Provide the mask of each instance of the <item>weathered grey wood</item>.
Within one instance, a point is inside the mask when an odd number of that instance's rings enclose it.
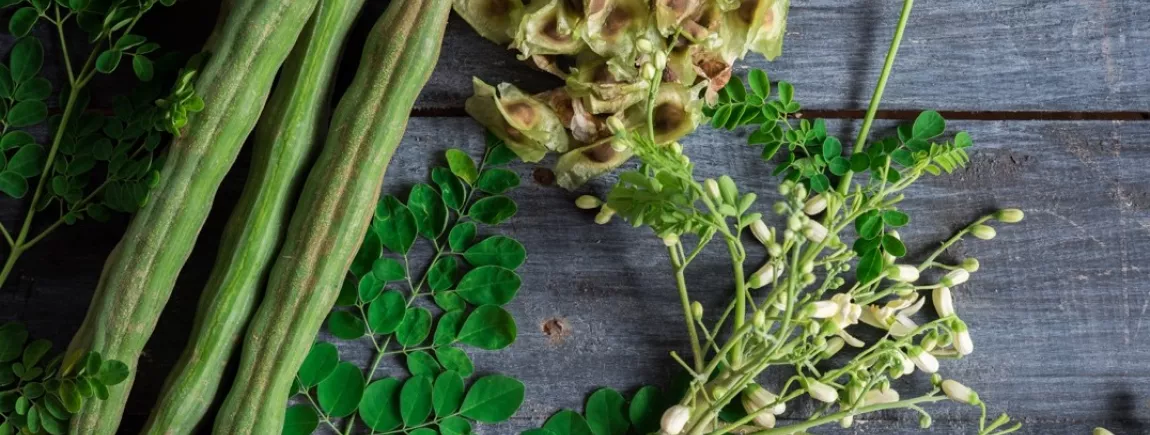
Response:
[[[884,109],[926,109],[974,111],[1150,111],[1150,16],[1150,2],[1139,0],[978,0],[970,1],[917,1],[884,103]],[[795,0],[792,5],[784,54],[774,63],[768,63],[760,56],[751,54],[738,68],[744,75],[748,65],[767,69],[773,79],[789,80],[797,86],[797,98],[809,109],[864,109],[868,103],[899,14],[901,2],[885,0]],[[457,18],[447,35],[443,57],[418,107],[427,108],[458,108],[471,93],[470,78],[476,75],[489,82],[508,81],[536,91],[556,86],[559,81],[541,73],[532,73],[516,62],[513,53],[479,38]]]
[[[969,283],[956,289],[958,310],[972,328],[977,351],[965,360],[944,363],[943,373],[976,388],[994,411],[1007,412],[1027,423],[1025,434],[1081,434],[1101,424],[1121,433],[1144,433],[1150,420],[1145,404],[1150,398],[1150,322],[1145,319],[1150,300],[1150,168],[1150,122],[966,122],[955,126],[969,130],[978,144],[970,167],[953,175],[924,180],[909,192],[905,207],[914,219],[903,233],[915,256],[982,212],[1011,205],[1028,212],[1023,224],[1001,227],[997,240],[966,242],[952,249],[946,258],[978,257],[984,266]],[[532,182],[532,166],[518,165],[526,186],[513,193],[521,212],[504,229],[525,243],[529,253],[521,295],[509,305],[520,326],[520,340],[507,351],[472,353],[480,373],[506,373],[525,381],[528,396],[522,412],[509,423],[480,429],[483,434],[508,434],[536,425],[559,408],[579,408],[588,393],[603,385],[629,392],[646,383],[664,384],[675,368],[666,352],[685,348],[678,305],[659,240],[619,222],[606,226],[594,226],[591,215],[570,205],[576,195]],[[104,257],[118,238],[120,227],[81,225],[66,230],[32,252],[19,269],[20,283],[0,291],[0,318],[25,320],[35,334],[64,343],[81,319]],[[147,353],[139,383],[126,425],[138,424],[183,342],[228,204],[238,193],[242,172],[226,182],[219,209],[207,226]],[[387,192],[402,194],[412,183],[426,181],[427,168],[449,146],[479,151],[483,136],[471,120],[458,118],[414,119],[388,174]],[[686,142],[702,177],[728,171],[769,205],[775,183],[740,135],[703,131]],[[724,302],[730,277],[722,250],[714,249],[688,274],[695,293],[706,303]],[[819,433],[918,433],[916,414],[895,411],[864,418],[852,430],[827,429]],[[939,433],[972,433],[978,413],[968,407],[945,403],[931,407]],[[343,346],[344,358],[367,364],[367,343]],[[568,326],[562,337],[544,335],[541,324],[559,318]],[[919,375],[912,382],[896,384],[908,395],[926,381]],[[406,376],[393,360],[378,376]],[[850,133],[850,125],[832,123],[831,132]],[[602,193],[605,179],[586,190]]]

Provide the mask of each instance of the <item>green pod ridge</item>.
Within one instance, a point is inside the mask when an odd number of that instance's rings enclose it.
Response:
[[[371,219],[386,168],[403,135],[415,99],[428,80],[436,62],[451,5],[451,0],[393,0],[370,32],[356,76],[335,110],[325,145],[304,186],[284,242],[268,280],[265,296],[250,324],[241,353],[239,371],[215,421],[215,434],[279,434],[282,430],[285,412],[284,399],[289,395],[291,383],[333,303]]]
[[[252,130],[265,103],[275,76],[313,10],[317,0],[230,0],[223,4],[218,22],[203,50],[211,55],[200,70],[195,88],[206,104],[204,111],[192,115],[183,134],[172,141],[160,179],[147,204],[138,211],[121,240],[107,259],[91,304],[80,329],[69,344],[69,351],[97,351],[107,359],[121,360],[128,365],[131,373],[127,381],[110,388],[108,400],[87,401],[81,411],[71,419],[69,432],[77,434],[113,434],[117,430],[134,377],[139,357],[153,331],[173,288],[177,276],[189,256],[210,209],[214,195],[235,159],[242,144]]]
[[[226,365],[239,343],[240,337],[251,316],[279,247],[308,165],[322,142],[334,76],[347,35],[365,0],[320,0],[308,24],[285,63],[279,79],[254,132],[252,165],[243,192],[224,230],[213,270],[203,291],[188,344],[171,373],[142,433],[171,435],[193,433],[215,397]]]

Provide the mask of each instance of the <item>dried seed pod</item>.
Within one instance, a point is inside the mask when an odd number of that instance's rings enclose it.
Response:
[[[530,3],[519,22],[512,46],[520,51],[519,59],[524,60],[531,56],[560,54],[571,55],[577,54],[585,46],[579,35],[580,15],[569,8],[564,0],[541,0]]]
[[[454,11],[467,22],[483,37],[499,44],[505,44],[512,41],[516,28],[522,17],[524,6],[520,0],[453,0],[453,7]]]
[[[671,36],[688,20],[702,9],[704,1],[698,0],[655,0],[653,3],[653,13],[658,31],[662,36]]]
[[[569,190],[573,190],[595,177],[610,171],[626,162],[633,155],[629,148],[619,152],[612,146],[613,142],[622,139],[615,137],[609,137],[595,143],[568,152],[559,158],[553,171],[555,174],[558,185]]]
[[[506,142],[507,146],[526,162],[538,161],[549,151],[565,152],[569,146],[567,133],[555,112],[544,103],[535,99],[509,84],[500,84],[498,90],[476,78],[473,82],[476,93],[466,101],[465,108],[470,115]]]
[[[627,59],[633,59],[636,51],[634,41],[646,31],[649,13],[647,2],[642,0],[589,0],[585,5],[586,24],[583,30],[583,39],[594,52],[606,57],[619,57]]]
[[[606,59],[589,52],[584,52],[578,56],[575,67],[566,82],[570,93],[573,97],[584,97],[587,108],[594,114],[612,114],[624,111],[647,97],[649,84],[638,80],[638,72],[634,71],[630,76],[620,76],[618,69],[611,68]]]
[[[655,139],[656,143],[663,144],[673,142],[694,131],[702,117],[702,100],[695,97],[697,91],[675,83],[668,83],[660,86],[655,98],[653,116]],[[637,105],[628,111],[627,118],[634,119],[646,119],[645,105]]]

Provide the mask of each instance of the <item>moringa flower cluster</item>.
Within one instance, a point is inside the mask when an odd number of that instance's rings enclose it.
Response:
[[[523,160],[534,163],[550,152],[562,154],[555,171],[560,186],[575,188],[589,179],[619,166],[633,155],[626,147],[612,143],[620,139],[619,128],[652,133],[658,144],[668,144],[693,131],[701,121],[704,101],[713,102],[731,77],[733,63],[753,51],[773,60],[781,51],[789,0],[530,0],[455,0],[454,8],[481,36],[517,51],[519,59],[564,81],[564,86],[532,96],[508,82],[493,86],[474,78],[474,95],[466,101],[466,111],[500,138]]]

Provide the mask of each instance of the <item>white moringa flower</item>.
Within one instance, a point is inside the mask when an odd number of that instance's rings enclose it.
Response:
[[[939,368],[939,361],[931,353],[927,352],[922,348],[915,345],[908,350],[909,357],[917,368],[924,372],[933,374],[937,372]]]
[[[962,284],[968,281],[970,277],[970,273],[963,269],[957,269],[946,274],[942,279],[940,283],[946,287],[951,287]]]
[[[808,215],[816,215],[827,209],[827,199],[821,193],[809,199],[804,206],[804,212]]]
[[[933,290],[932,295],[933,304],[939,316],[944,317],[950,316],[955,314],[952,293],[948,287],[940,287]]]
[[[672,233],[662,237],[663,244],[668,247],[675,246],[679,241],[678,235]]]
[[[877,328],[885,330],[889,329],[894,320],[895,310],[888,307],[882,307],[872,304],[864,308],[860,317],[862,322]]]
[[[838,397],[838,392],[833,388],[816,380],[810,379],[806,379],[806,386],[808,394],[813,398],[822,402],[829,403],[833,403],[837,401]]]
[[[956,322],[953,328],[954,334],[954,348],[959,354],[965,356],[973,352],[974,345],[967,326],[962,322]]]
[[[575,203],[578,208],[585,210],[589,210],[594,209],[600,207],[603,203],[600,199],[594,196],[590,195],[582,195],[576,199]]]
[[[917,299],[917,302],[901,310],[899,314],[909,317],[914,315],[918,313],[924,305],[926,300],[925,298],[918,298],[916,294],[913,298]]]
[[[774,235],[772,231],[761,219],[758,219],[753,222],[750,225],[751,232],[758,241],[765,246],[768,246],[774,244]]]
[[[690,419],[691,409],[683,405],[675,405],[665,411],[661,420],[661,427],[662,433],[669,435],[677,435],[681,433]]]
[[[890,326],[889,330],[891,335],[895,337],[903,337],[910,334],[915,331],[918,327],[917,323],[902,314],[896,314],[894,317],[894,321]]]
[[[909,265],[893,265],[887,268],[887,277],[895,281],[906,282],[913,282],[919,279],[919,272],[916,267]]]
[[[810,317],[815,318],[829,318],[836,315],[839,309],[839,305],[832,301],[817,301],[810,304]]]
[[[752,289],[759,289],[772,282],[782,275],[784,268],[781,262],[776,272],[775,263],[769,262],[752,274],[748,284]]]
[[[983,240],[990,240],[996,237],[996,231],[994,228],[987,225],[976,225],[970,230],[972,235],[977,238]]]
[[[595,221],[597,224],[604,225],[610,222],[611,218],[615,215],[615,210],[604,204],[595,218]]]
[[[774,394],[757,384],[753,383],[743,391],[743,403],[744,407],[748,413],[755,412],[768,406],[774,404],[766,413],[777,415],[782,414],[786,409],[785,403],[778,403],[778,396]]]
[[[1006,223],[1016,223],[1022,221],[1024,218],[1024,214],[1022,210],[1016,209],[1004,209],[999,211],[995,214],[995,218],[1000,221]]]
[[[869,391],[864,395],[863,402],[866,405],[873,405],[891,403],[896,402],[900,400],[899,393],[895,389],[887,387],[888,388],[876,388]]]
[[[823,225],[813,220],[806,222],[803,228],[803,235],[813,242],[820,243],[827,237],[828,231]]]
[[[717,181],[713,179],[706,179],[704,184],[706,191],[711,198],[717,201],[722,201],[722,197],[721,192],[719,185]]]
[[[977,393],[968,387],[954,380],[945,380],[940,384],[943,391],[951,400],[961,403],[974,405],[980,403]]]

